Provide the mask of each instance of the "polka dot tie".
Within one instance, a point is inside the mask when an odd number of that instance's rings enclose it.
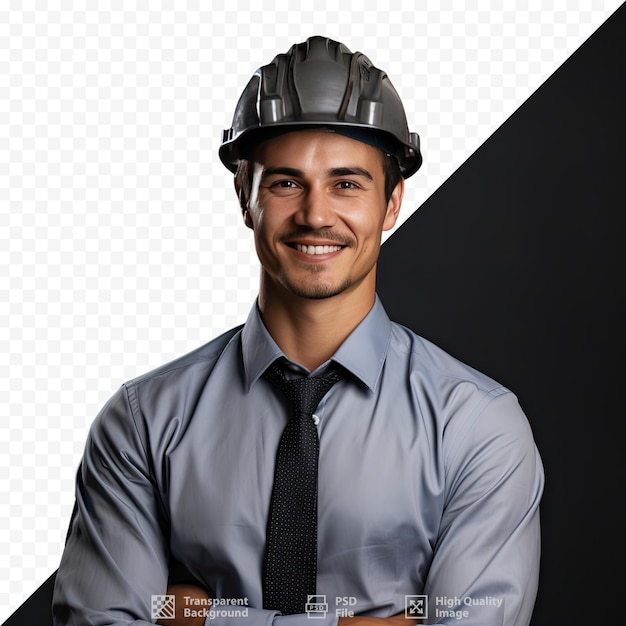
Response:
[[[276,461],[273,490],[268,521],[264,570],[264,608],[278,610],[284,615],[304,612],[307,596],[316,594],[317,542],[317,484],[319,445],[317,428],[313,421],[313,412],[329,390],[343,376],[339,366],[332,364],[324,375],[287,380],[280,359],[265,372],[265,377],[285,395],[290,405],[290,418],[281,436]]]

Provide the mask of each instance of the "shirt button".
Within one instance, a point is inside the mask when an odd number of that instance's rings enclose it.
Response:
[[[313,414],[312,417],[313,423],[317,426],[319,423],[320,419],[317,415]]]

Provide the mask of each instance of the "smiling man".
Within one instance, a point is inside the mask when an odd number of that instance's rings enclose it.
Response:
[[[93,423],[77,478],[76,505],[56,583],[53,611],[56,625],[189,624],[303,626],[310,618],[327,625],[422,623],[523,626],[529,623],[539,579],[539,504],[543,487],[542,465],[526,418],[512,392],[389,319],[376,295],[376,265],[383,231],[393,228],[401,206],[405,180],[421,166],[418,136],[409,132],[402,103],[385,73],[338,42],[313,36],[257,71],[239,99],[231,128],[225,132],[219,156],[234,176],[244,223],[251,230],[262,267],[259,294],[246,323],[172,363],[123,385]]]

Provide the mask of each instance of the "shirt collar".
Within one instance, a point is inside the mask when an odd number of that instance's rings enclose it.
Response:
[[[371,391],[375,390],[388,350],[391,332],[391,323],[378,296],[376,296],[374,305],[368,314],[344,341],[332,358],[365,384]],[[247,391],[258,380],[270,364],[280,357],[285,356],[267,330],[261,318],[256,301],[249,314],[242,332],[242,350],[245,384]]]

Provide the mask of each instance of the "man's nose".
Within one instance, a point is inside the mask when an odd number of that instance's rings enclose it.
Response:
[[[300,225],[316,229],[331,227],[336,223],[336,215],[332,206],[332,201],[322,188],[309,188],[306,193],[302,196],[300,205],[294,217],[295,221]]]

